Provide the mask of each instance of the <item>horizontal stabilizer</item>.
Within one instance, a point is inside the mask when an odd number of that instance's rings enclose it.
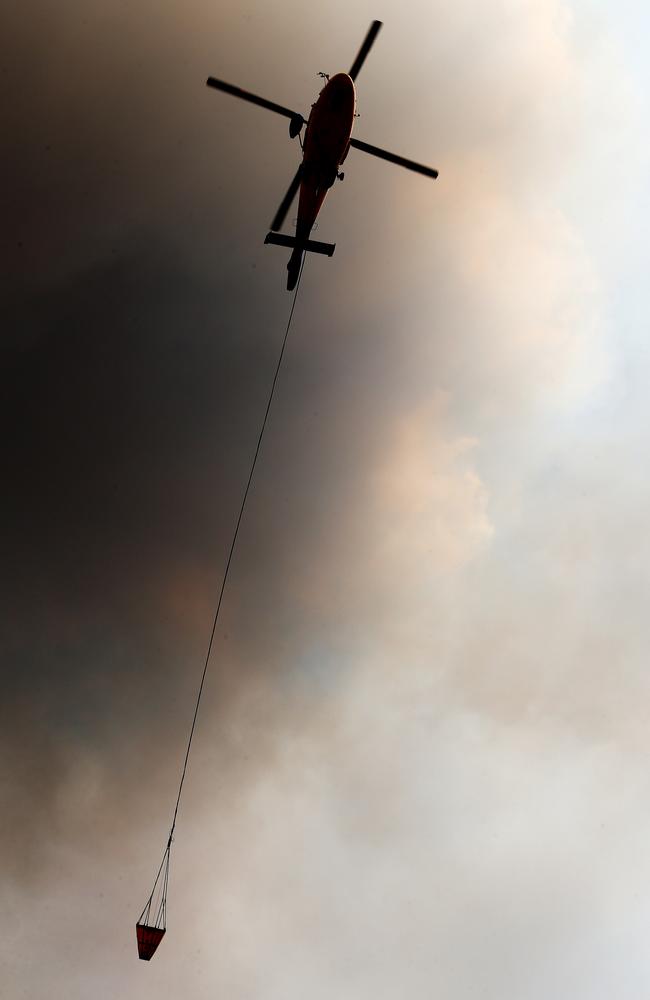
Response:
[[[295,236],[291,236],[274,232],[269,232],[264,240],[265,244],[272,244],[292,248],[300,248],[304,250],[322,254],[331,257],[335,250],[335,244],[331,244],[310,240],[299,242]]]

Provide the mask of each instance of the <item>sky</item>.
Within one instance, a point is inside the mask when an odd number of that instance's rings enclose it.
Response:
[[[636,0],[513,0],[314,5],[288,1],[28,3],[13,6],[3,38],[2,169],[2,409],[0,839],[2,996],[59,1000],[227,997],[231,1000],[431,1000],[638,1000],[650,991],[650,754],[648,376],[649,75],[645,53],[649,14]],[[289,311],[284,250],[262,245],[266,230],[300,158],[284,120],[204,87],[211,74],[305,113],[320,89],[319,71],[347,70],[373,17],[386,22],[358,81],[356,136],[439,168],[435,183],[353,150],[323,209],[315,238],[338,244],[334,257],[307,259],[286,353],[220,616],[173,847],[166,936],[151,963],[137,961],[134,929],[165,845],[220,581]]]

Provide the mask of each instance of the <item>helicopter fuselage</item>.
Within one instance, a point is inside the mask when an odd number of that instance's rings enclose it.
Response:
[[[354,120],[355,106],[355,88],[352,80],[346,73],[339,73],[329,79],[312,108],[307,125],[304,141],[303,166],[298,212],[297,237],[307,239],[328,191],[335,182],[341,165],[347,154]]]
[[[356,98],[354,82],[347,73],[338,73],[329,79],[312,108],[307,124],[303,146],[303,162],[296,229],[296,238],[299,245],[295,248],[288,266],[291,279],[300,266],[303,252],[300,248],[308,239],[327,193],[337,178],[340,166],[344,161],[348,151],[354,120]]]

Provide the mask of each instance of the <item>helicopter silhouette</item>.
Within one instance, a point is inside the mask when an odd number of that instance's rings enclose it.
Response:
[[[305,252],[309,251],[332,256],[336,245],[311,240],[310,236],[327,193],[337,179],[344,180],[340,168],[352,147],[434,179],[439,171],[352,137],[356,105],[355,81],[382,26],[382,22],[374,20],[348,73],[340,72],[332,76],[320,74],[326,82],[306,121],[301,114],[269,100],[212,77],[207,80],[208,86],[262,107],[289,119],[289,133],[291,138],[299,137],[303,153],[303,158],[273,219],[264,242],[290,248],[292,252],[288,265],[287,290],[295,289]],[[300,194],[295,236],[280,233],[288,211],[299,190]],[[300,134],[306,125],[304,142]]]

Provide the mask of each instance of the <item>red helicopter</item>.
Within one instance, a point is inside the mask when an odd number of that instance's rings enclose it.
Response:
[[[299,137],[303,151],[303,159],[272,222],[264,242],[292,248],[293,252],[288,263],[287,289],[292,290],[296,286],[305,250],[332,256],[336,245],[311,240],[310,235],[326,195],[337,179],[343,180],[344,175],[339,169],[352,147],[433,178],[438,177],[438,171],[351,137],[355,115],[356,95],[354,82],[382,26],[382,21],[373,21],[349,72],[333,75],[321,74],[327,81],[311,111],[307,123],[301,114],[212,77],[208,78],[207,85],[260,106],[289,118],[289,133],[291,138]],[[279,232],[299,188],[300,194],[295,236],[284,235]],[[306,123],[304,143],[299,134]]]

